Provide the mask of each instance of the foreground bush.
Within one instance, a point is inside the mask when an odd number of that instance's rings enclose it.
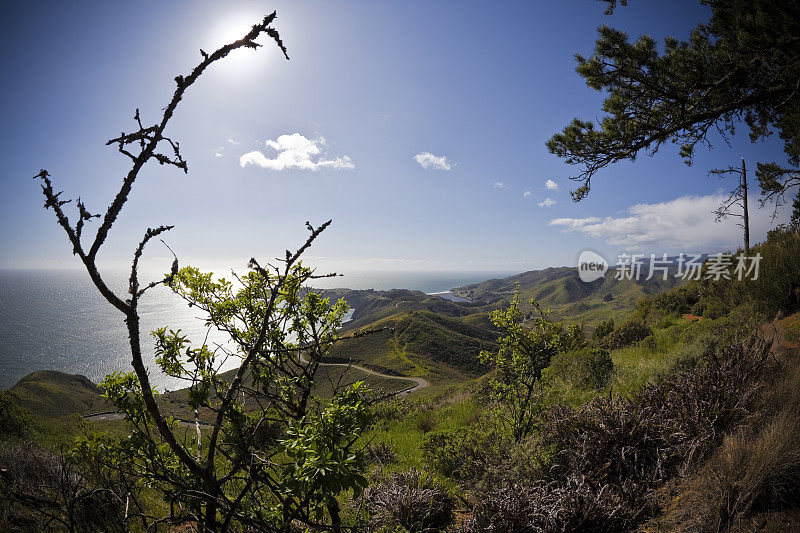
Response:
[[[567,352],[554,357],[550,367],[552,372],[565,381],[579,387],[591,389],[599,389],[606,385],[613,371],[613,363],[610,354],[607,350],[594,348],[586,348]]]
[[[454,430],[437,432],[426,435],[421,446],[423,461],[426,465],[445,476],[460,480],[476,480],[483,476],[492,465],[498,462],[500,454],[500,436],[490,428],[472,426],[468,428],[459,428]]]
[[[455,502],[442,485],[426,472],[413,468],[406,472],[395,474],[389,479],[369,487],[366,492],[368,505],[375,526],[400,526],[411,532],[429,532],[442,530],[452,524],[455,518]]]
[[[5,391],[0,391],[0,429],[0,440],[4,440],[14,438],[25,438],[31,433],[35,423],[33,415],[29,410],[19,405],[12,392]]]
[[[519,496],[519,490],[500,488],[479,496],[473,519],[467,527],[468,531],[617,531],[631,529],[655,514],[658,508],[654,495],[659,486],[698,463],[751,413],[757,396],[758,383],[769,346],[758,340],[748,344],[731,347],[720,357],[646,387],[626,399],[610,398],[597,399],[577,409],[561,406],[548,413],[543,431],[543,446],[553,451],[552,466],[539,481],[526,485],[524,497]],[[514,524],[509,524],[510,516],[515,516]]]
[[[136,482],[126,479],[90,463],[25,442],[21,443],[4,443],[0,448],[0,464],[4,468],[0,477],[0,531],[92,531],[121,532],[130,530],[125,510],[126,495],[137,494]],[[133,496],[134,504],[139,504]]]
[[[644,339],[653,333],[652,329],[640,321],[632,320],[615,327],[612,331],[599,341],[600,347],[611,350],[621,348],[635,343]]]
[[[791,359],[777,380],[768,384],[764,406],[750,423],[727,437],[698,475],[686,480],[680,494],[670,505],[665,515],[656,521],[662,529],[681,531],[720,531],[737,524],[742,524],[750,513],[790,507],[800,502],[800,361]]]

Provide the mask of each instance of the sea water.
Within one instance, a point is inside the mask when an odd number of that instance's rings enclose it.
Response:
[[[0,270],[0,389],[9,388],[25,375],[36,370],[53,370],[84,375],[96,383],[112,371],[131,371],[130,354],[124,316],[100,296],[85,271],[33,270]],[[154,342],[149,332],[162,326],[180,330],[195,343],[223,344],[226,338],[217,332],[208,333],[202,312],[189,306],[165,286],[157,286],[146,293],[140,302],[141,336],[144,358],[154,384],[159,390],[181,388],[185,383],[160,373],[153,352]],[[432,293],[447,291],[452,288],[509,274],[494,272],[354,272],[341,277],[315,281],[314,286],[322,288],[345,287],[349,288],[383,290],[402,288]],[[127,281],[125,272],[107,274],[108,282],[118,295],[126,295]],[[222,370],[234,368],[238,360],[232,358],[220,365]]]

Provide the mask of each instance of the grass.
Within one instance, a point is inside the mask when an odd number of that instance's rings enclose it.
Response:
[[[36,371],[24,377],[9,390],[15,395],[21,405],[30,410],[33,414],[43,418],[54,418],[77,413],[84,414],[94,412],[106,411],[110,408],[103,398],[99,387],[83,376],[52,371]]]
[[[696,343],[697,330],[713,328],[713,322],[708,321],[704,324],[686,322],[683,318],[674,317],[663,320],[654,330],[653,338],[615,351],[611,353],[614,369],[607,385],[599,389],[587,389],[569,383],[550,373],[545,373],[549,390],[544,402],[550,406],[563,403],[578,407],[598,396],[618,395],[627,396],[673,371],[677,365],[696,356],[699,352]],[[438,385],[413,394],[417,402],[409,413],[395,420],[388,420],[381,422],[371,436],[375,443],[385,443],[391,446],[397,454],[397,462],[390,467],[394,470],[422,467],[421,444],[426,433],[431,431],[450,430],[468,426],[481,409],[474,395],[478,380],[464,380],[460,386],[450,386]]]
[[[498,347],[495,342],[497,333],[485,326],[484,319],[470,320],[463,318],[446,316],[424,310],[407,313],[399,313],[370,324],[370,328],[386,328],[370,335],[353,339],[345,339],[332,348],[330,355],[338,360],[351,360],[377,370],[409,376],[423,377],[433,383],[446,384],[455,383],[478,375],[486,371],[477,358],[481,350],[494,350]]]
[[[381,443],[389,445],[397,455],[397,462],[387,467],[387,471],[402,471],[412,467],[417,468],[423,468],[421,446],[425,434],[434,431],[451,430],[468,426],[480,410],[480,406],[471,398],[462,398],[440,407],[433,406],[427,409],[424,405],[398,420],[378,423],[377,427],[366,438],[375,444]]]

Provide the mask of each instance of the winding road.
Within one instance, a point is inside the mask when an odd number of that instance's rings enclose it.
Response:
[[[397,379],[410,381],[416,383],[413,387],[392,393],[386,396],[403,396],[420,389],[428,387],[430,385],[428,381],[422,378],[405,376],[391,375],[382,373],[350,363],[322,363],[321,361],[320,366],[338,366],[354,368],[366,374],[382,378]]]
[[[417,390],[428,387],[430,385],[428,381],[419,377],[400,376],[385,374],[363,367],[349,363],[324,363],[320,362],[319,366],[337,367],[335,366],[354,368],[368,375],[383,378],[403,380],[413,382],[414,386],[403,390],[390,393],[382,397],[383,398],[394,396],[403,397]],[[83,415],[84,420],[96,422],[119,420],[124,418],[124,414],[113,411],[107,411],[109,412],[94,413]],[[176,419],[179,425],[186,427],[195,427],[195,422],[190,420]],[[201,426],[208,426],[208,424],[200,423]],[[307,361],[302,362],[307,363]]]

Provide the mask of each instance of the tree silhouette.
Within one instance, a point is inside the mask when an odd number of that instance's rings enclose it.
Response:
[[[710,171],[709,174],[723,177],[729,175],[738,176],[739,180],[738,184],[728,195],[721,205],[714,212],[716,221],[718,222],[729,217],[741,219],[741,221],[736,224],[743,228],[743,237],[745,254],[749,256],[750,252],[750,233],[748,199],[747,168],[743,157],[740,168],[730,166],[726,169],[715,169]]]
[[[575,119],[547,142],[548,150],[571,164],[580,165],[581,171],[571,178],[581,183],[572,194],[573,200],[580,201],[589,193],[592,177],[600,170],[621,160],[634,160],[642,150],[653,156],[665,143],[679,144],[681,157],[690,165],[697,145],[711,146],[710,135],[717,131],[726,142],[742,121],[748,128],[752,142],[777,132],[783,141],[789,167],[775,163],[759,164],[756,173],[766,200],[781,200],[786,190],[800,183],[800,93],[797,81],[800,77],[800,3],[777,0],[702,0],[712,8],[709,24],[698,24],[686,43],[671,37],[666,38],[663,52],[659,52],[656,41],[646,34],[632,43],[624,32],[605,26],[600,27],[594,53],[588,58],[576,54],[578,71],[589,87],[607,94],[601,110],[607,114],[598,122]],[[616,6],[616,0],[606,0],[610,13]]]

